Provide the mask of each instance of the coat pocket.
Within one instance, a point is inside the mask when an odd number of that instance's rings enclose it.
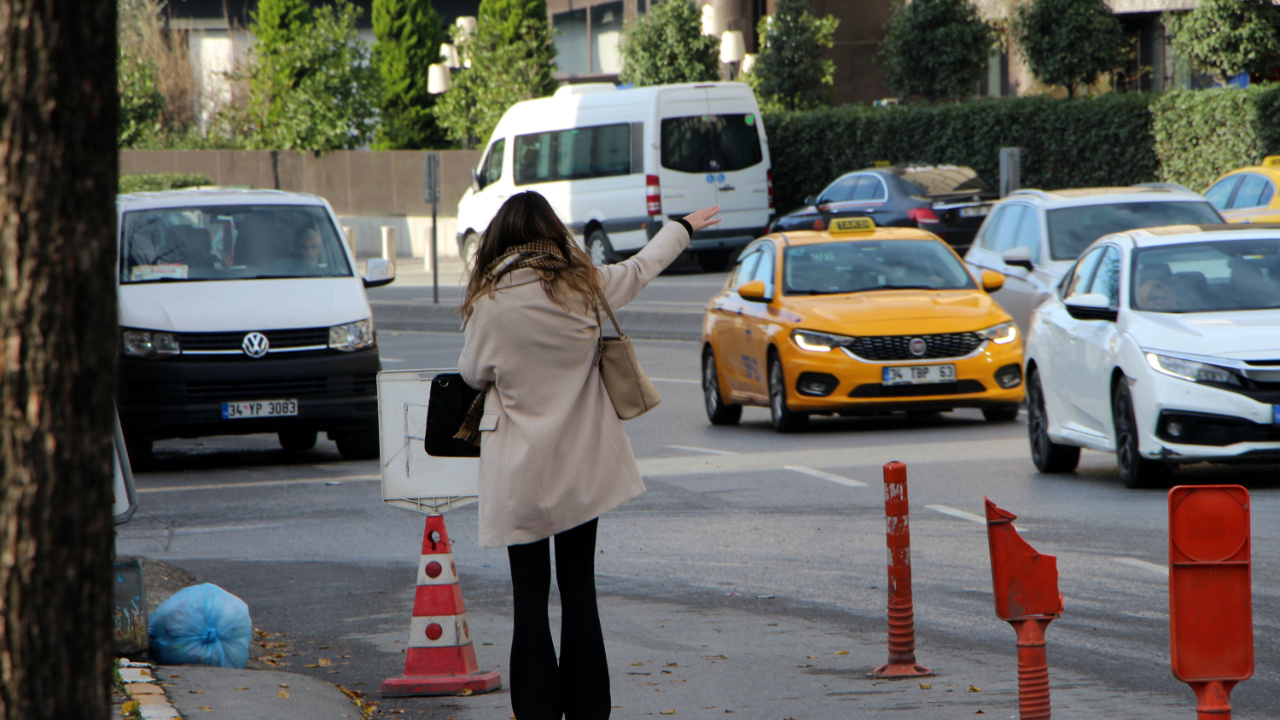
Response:
[[[491,432],[496,430],[498,425],[499,413],[484,413],[478,427],[479,431],[484,432]]]

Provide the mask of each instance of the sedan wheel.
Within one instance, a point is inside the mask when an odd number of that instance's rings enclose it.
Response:
[[[807,424],[809,417],[808,413],[790,411],[787,405],[785,377],[781,363],[777,356],[770,359],[769,370],[769,386],[771,421],[774,428],[777,432],[784,433],[794,432],[804,428]]]
[[[719,386],[717,368],[714,354],[709,347],[704,353],[702,386],[704,393],[705,407],[709,421],[714,425],[728,425],[737,424],[741,418],[742,410],[742,405],[724,403],[722,397]]]
[[[1028,432],[1032,459],[1038,471],[1042,473],[1072,473],[1078,465],[1081,448],[1054,443],[1047,433],[1048,419],[1045,409],[1043,393],[1037,371],[1032,370],[1029,376],[1027,386]]]
[[[1139,434],[1132,403],[1132,399],[1126,382],[1122,377],[1113,394],[1113,419],[1115,430],[1117,467],[1121,480],[1127,488],[1145,488],[1161,486],[1167,483],[1172,473],[1170,467],[1165,463],[1144,458],[1139,454]]]

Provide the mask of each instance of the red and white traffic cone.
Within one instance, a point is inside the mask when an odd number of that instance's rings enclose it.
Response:
[[[479,671],[467,621],[462,594],[443,516],[427,515],[404,675],[384,680],[381,690],[384,696],[452,695],[464,692],[483,693],[499,689],[501,682],[497,671]]]

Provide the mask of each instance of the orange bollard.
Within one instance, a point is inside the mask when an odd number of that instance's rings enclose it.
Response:
[[[888,663],[873,670],[871,676],[878,678],[911,678],[931,675],[931,670],[916,663],[914,651],[914,629],[910,558],[909,512],[905,464],[893,461],[884,465],[883,471],[885,486],[886,532],[888,551],[888,604],[889,654]]]
[[[1168,493],[1170,549],[1169,609],[1172,671],[1175,677],[1190,685],[1196,694],[1198,720],[1231,720],[1230,693],[1236,684],[1251,677],[1254,669],[1250,571],[1251,561],[1250,499],[1247,489],[1237,485],[1177,486]]]
[[[1063,605],[1062,595],[1057,588],[1056,557],[1037,552],[1022,539],[1012,524],[1016,516],[995,506],[989,499],[985,503],[995,602],[997,617],[1011,623],[1017,634],[1019,689],[1019,716],[1021,720],[1050,720],[1050,702],[1045,631],[1051,621],[1061,616]]]

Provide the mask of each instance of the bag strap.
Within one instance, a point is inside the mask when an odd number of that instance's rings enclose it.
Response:
[[[625,337],[607,301],[602,292],[598,297],[598,302],[596,305],[596,312],[601,333],[601,337],[603,337],[603,325],[602,320],[599,315],[599,306],[602,305],[609,317],[619,337]]]

